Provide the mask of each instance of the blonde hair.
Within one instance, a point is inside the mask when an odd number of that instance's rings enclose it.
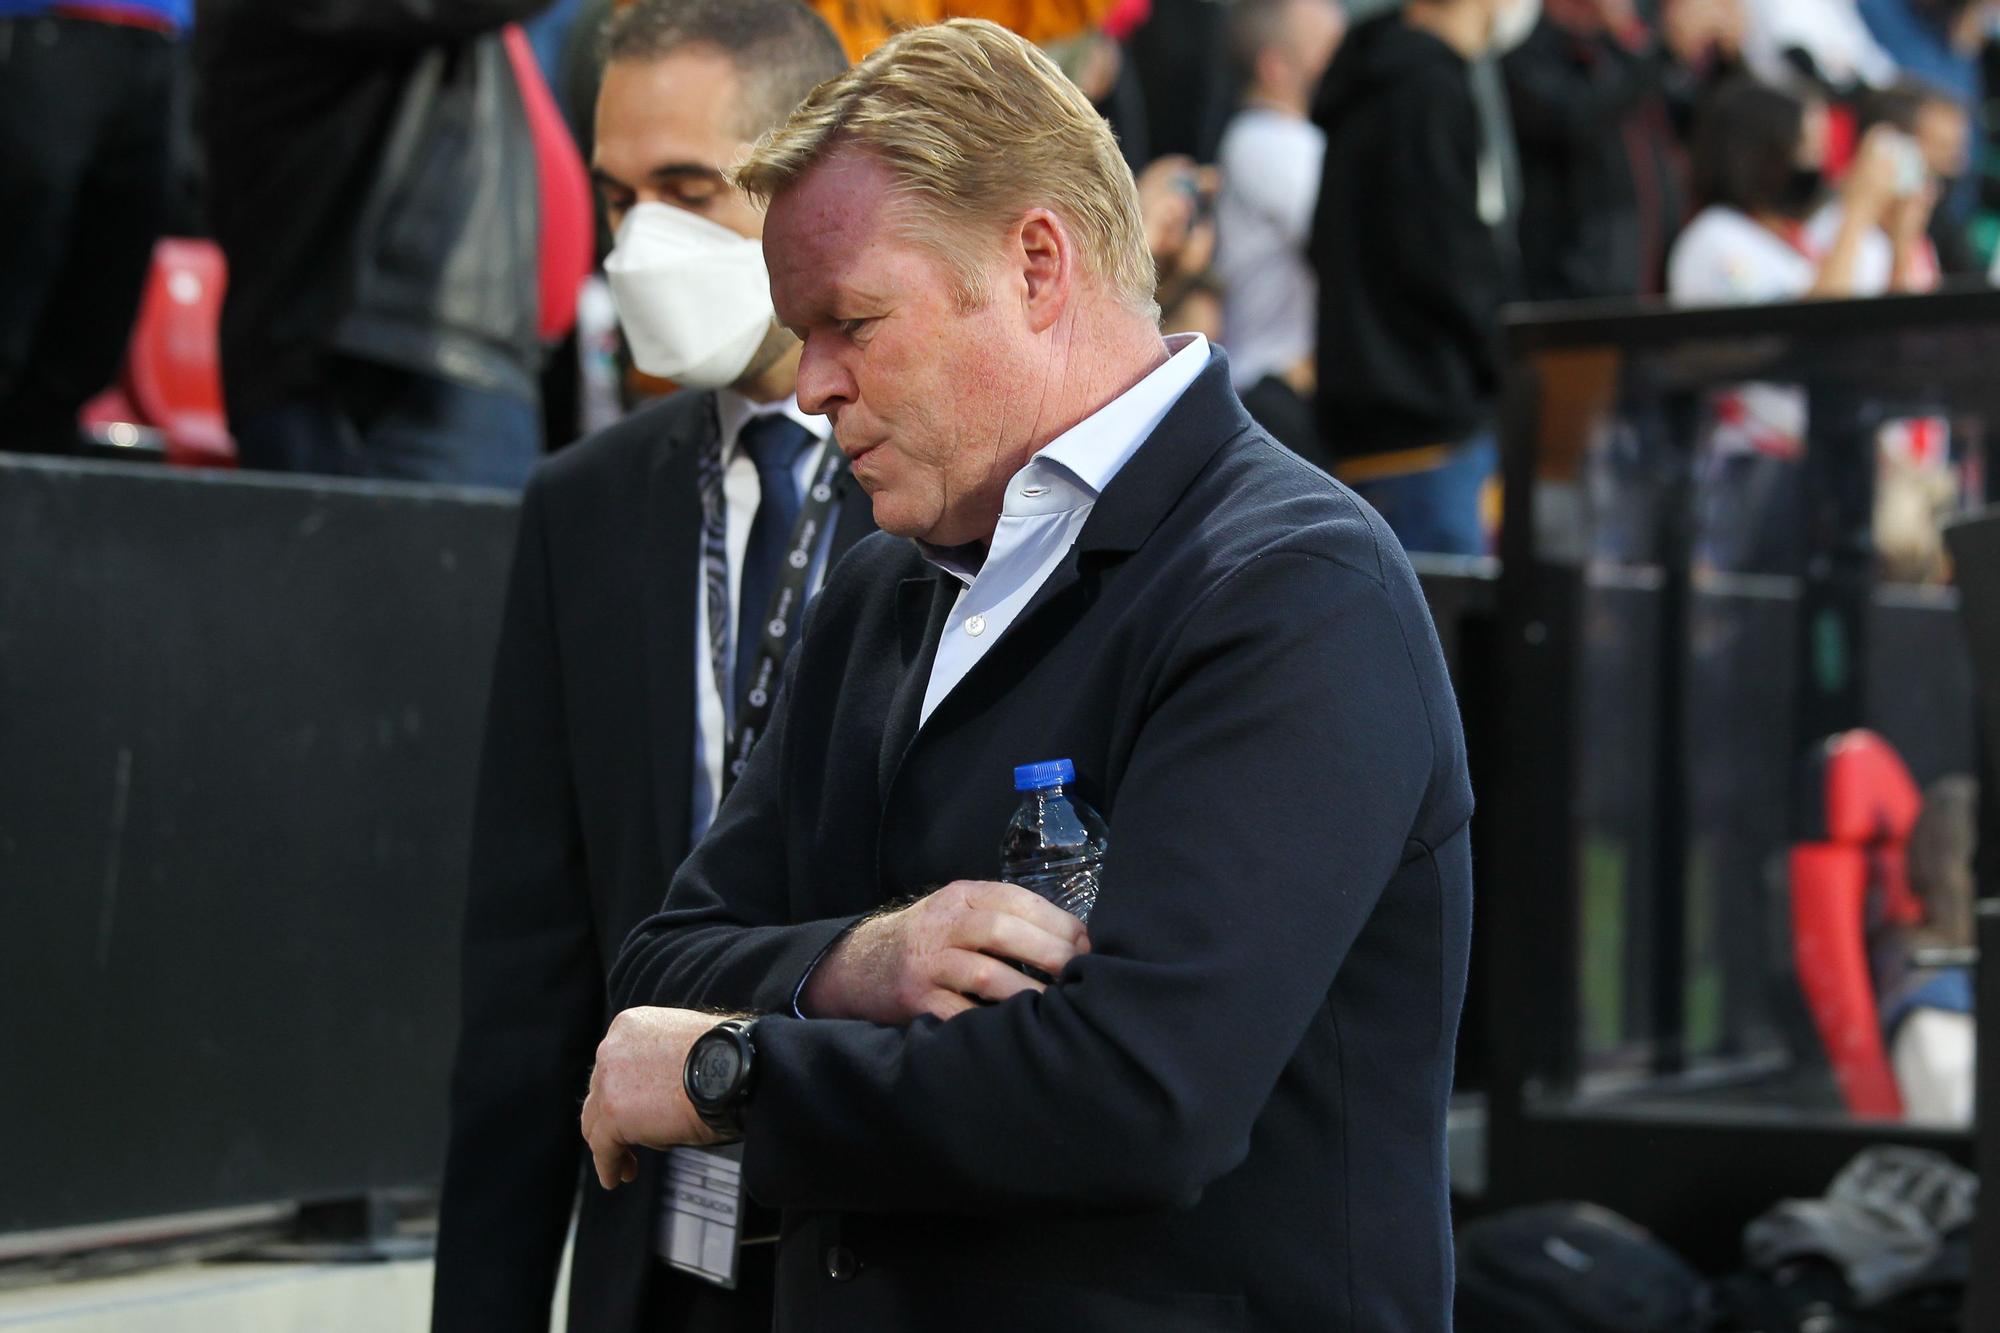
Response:
[[[976,261],[958,243],[970,236],[996,239],[1029,208],[1044,206],[1060,217],[1077,241],[1082,266],[1133,311],[1157,318],[1155,269],[1142,224],[1136,186],[1108,124],[1047,56],[1008,30],[983,20],[960,19],[901,32],[854,67],[817,87],[783,124],[762,136],[732,178],[752,198],[766,203],[836,151],[852,145],[887,167],[913,219],[911,234],[954,270],[960,302],[977,306],[985,296]]]

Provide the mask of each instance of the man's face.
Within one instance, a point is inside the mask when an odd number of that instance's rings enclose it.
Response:
[[[1915,127],[1915,137],[1932,173],[1942,180],[1953,180],[1965,171],[1968,162],[1969,120],[1965,109],[1951,100],[1932,98],[1924,101],[1919,110]]]
[[[1295,0],[1288,12],[1286,20],[1287,43],[1299,84],[1299,96],[1309,99],[1323,77],[1346,30],[1346,21],[1343,9],[1331,0]]]
[[[890,172],[864,153],[851,151],[832,154],[773,202],[763,238],[778,320],[804,341],[796,391],[803,411],[827,414],[857,480],[870,495],[879,528],[949,547],[991,537],[1008,479],[1028,460],[1049,360],[1023,306],[1023,278],[1003,261],[1003,247],[995,242],[985,269],[988,296],[973,310],[961,307],[949,269],[929,250],[909,240],[899,225]]]
[[[691,211],[751,239],[763,234],[763,214],[723,174],[749,147],[738,131],[739,78],[730,58],[710,49],[692,47],[654,60],[620,60],[607,66],[597,103],[593,173],[610,228],[615,232],[628,209],[638,202],[657,202]]]

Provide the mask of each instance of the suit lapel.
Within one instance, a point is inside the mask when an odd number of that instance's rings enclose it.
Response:
[[[878,769],[879,790],[887,794],[915,735],[939,637],[956,596],[957,582],[941,572],[902,580],[898,589],[897,613],[902,671],[890,704]]]
[[[718,430],[711,394],[702,409],[685,414],[661,444],[649,471],[648,492],[644,508],[646,680],[649,746],[660,856],[669,878],[685,855],[690,841],[696,686],[695,639],[696,592],[700,571],[699,536],[703,519],[698,469],[703,450],[711,446]]]
[[[893,748],[885,746],[884,807],[893,806],[892,781],[909,753],[930,737],[948,731],[962,713],[982,707],[991,694],[987,681],[1014,679],[1078,621],[1097,598],[1103,569],[1141,547],[1225,442],[1253,426],[1231,387],[1226,357],[1218,349],[1138,451],[1106,487],[1073,546],[1002,635],[940,704],[920,733],[916,729],[916,713],[927,684],[938,638],[956,592],[956,583],[940,577],[949,593],[932,605],[921,671],[906,675],[903,690],[909,690],[916,676],[914,705],[900,691],[889,723]],[[910,585],[927,580],[908,580],[900,607],[906,632],[910,621]]]

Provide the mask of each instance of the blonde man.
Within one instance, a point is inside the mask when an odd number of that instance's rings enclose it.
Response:
[[[1432,626],[1409,564],[1377,515],[1254,426],[1233,394],[1226,359],[1197,337],[1158,334],[1134,187],[1105,125],[1044,57],[1000,28],[964,22],[910,31],[816,92],[736,173],[769,206],[764,237],[777,316],[801,338],[800,406],[827,413],[882,526],[831,575],[797,653],[775,725],[656,916],[631,936],[610,979],[618,1015],[601,1045],[582,1125],[606,1188],[630,1176],[636,1149],[740,1138],[750,1194],[781,1209],[778,1327],[889,1330],[1444,1329],[1452,1283],[1443,1129],[1469,932],[1468,786],[1456,710]],[[1018,763],[1070,758],[1079,794],[1109,817],[1112,849],[1089,930],[1029,891],[992,881]]]

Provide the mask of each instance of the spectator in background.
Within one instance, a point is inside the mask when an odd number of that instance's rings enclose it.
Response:
[[[851,58],[859,59],[898,31],[957,17],[981,18],[1003,25],[1032,43],[1045,44],[1074,36],[1098,24],[1113,7],[1115,0],[812,0],[812,5],[842,41]]]
[[[1229,6],[1212,0],[1153,0],[1149,19],[1132,32],[1127,51],[1143,91],[1148,143],[1152,153],[1182,155],[1206,164],[1216,160],[1222,133],[1236,105],[1237,95],[1231,62],[1226,59]]]
[[[1698,113],[1694,147],[1695,192],[1703,206],[1675,245],[1669,262],[1669,294],[1682,304],[1730,304],[1922,290],[1926,284],[1926,230],[1934,189],[1925,183],[1914,143],[1888,125],[1876,125],[1863,137],[1854,162],[1825,212],[1826,106],[1746,78],[1719,88]]]
[[[826,446],[828,419],[800,412],[794,393],[801,344],[774,322],[760,247],[764,215],[723,173],[817,84],[846,67],[834,34],[798,0],[638,0],[613,19],[596,118],[593,174],[619,246],[607,266],[638,362],[687,386],[554,457],[528,487],[495,672],[474,828],[461,983],[463,1002],[441,1205],[433,1328],[439,1333],[546,1333],[559,1258],[578,1189],[576,1114],[605,1012],[606,973],[625,934],[662,904],[672,872],[708,826],[724,790],[735,743],[756,732],[767,621],[806,596],[849,545],[872,529],[869,499]],[[577,1215],[568,1327],[593,1333],[718,1333],[771,1327],[774,1244],[740,1246],[733,1293],[670,1268],[669,1162],[649,1153],[637,1188],[612,1194],[590,1186]]]
[[[1876,41],[1900,65],[1905,80],[1918,82],[1930,89],[1936,104],[1952,103],[1967,126],[1980,112],[1986,99],[1981,54],[1995,22],[2000,19],[2000,5],[1990,0],[1857,0],[1857,9]],[[1978,181],[1960,167],[1946,171],[1941,146],[1927,145],[1934,170],[1951,183],[1938,209],[1945,226],[1962,234],[1960,240],[1941,245],[1949,271],[1960,272],[1972,257],[1962,235],[1978,204]],[[1949,114],[1939,104],[1925,114],[1931,131],[1942,131]],[[1965,129],[1958,130],[1962,151]]]
[[[1742,32],[1739,0],[1668,0],[1657,29],[1642,22],[1631,0],[1546,0],[1543,20],[1527,41],[1503,60],[1524,180],[1521,238],[1523,293],[1535,301],[1628,297],[1662,291],[1667,249],[1686,215],[1681,153],[1668,98],[1685,95],[1698,75],[1735,57]]]
[[[540,455],[536,159],[520,92],[498,29],[538,12],[544,0],[206,0],[198,40],[214,226],[232,272],[221,328],[225,393],[243,464],[266,469],[519,487]]]
[[[191,23],[191,0],[108,0],[104,3],[57,3],[53,0],[0,0],[0,448],[63,453],[78,447],[78,409],[117,376],[156,242],[164,223],[171,170],[169,140],[178,40]]]
[[[1317,357],[1318,425],[1340,476],[1377,507],[1409,549],[1471,554],[1487,549],[1481,497],[1495,468],[1492,409],[1497,391],[1497,317],[1507,279],[1496,226],[1504,214],[1494,156],[1485,145],[1470,80],[1470,61],[1518,46],[1536,19],[1534,0],[1412,0],[1404,10],[1361,23],[1344,39],[1319,95],[1313,119],[1327,134],[1327,152],[1310,248],[1320,287]]]
[[[1939,181],[1940,205],[1933,213],[1930,235],[1944,274],[1950,276],[1980,274],[1984,269],[1970,234],[1970,222],[1978,194],[1978,177],[1972,169],[1974,115],[1956,99],[1925,88],[1916,109],[1913,134],[1931,173]]]
[[[1946,216],[1943,204],[1966,168],[1970,127],[1962,107],[1953,96],[1907,78],[1888,89],[1869,93],[1859,101],[1857,127],[1863,135],[1877,125],[1887,126],[1917,150],[1903,170],[1912,171],[1911,162],[1921,162],[1927,191],[1938,203],[1930,211],[1926,237],[1912,250],[1912,271],[1904,290],[1930,290],[1945,274],[1975,274],[1983,269],[1963,226]],[[1823,230],[1827,223],[1816,216],[1815,223]]]
[[[1231,48],[1245,90],[1243,109],[1233,118],[1221,141],[1216,272],[1223,291],[1222,331],[1228,347],[1233,380],[1248,410],[1282,442],[1310,460],[1329,466],[1313,420],[1315,277],[1305,254],[1325,152],[1325,134],[1309,120],[1312,99],[1345,30],[1345,16],[1336,0],[1239,0],[1231,14]]]
[[[1703,207],[1676,243],[1669,261],[1669,293],[1681,304],[1743,304],[1821,297],[1852,297],[1915,289],[1924,281],[1925,229],[1934,192],[1911,174],[1916,146],[1886,124],[1869,129],[1831,204],[1825,200],[1826,111],[1824,105],[1744,77],[1718,87],[1698,112],[1694,146],[1695,189]],[[1806,393],[1796,384],[1748,382],[1718,392],[1704,446],[1700,546],[1704,562],[1718,569],[1750,572],[1796,572],[1803,540],[1801,469],[1808,427]]]

